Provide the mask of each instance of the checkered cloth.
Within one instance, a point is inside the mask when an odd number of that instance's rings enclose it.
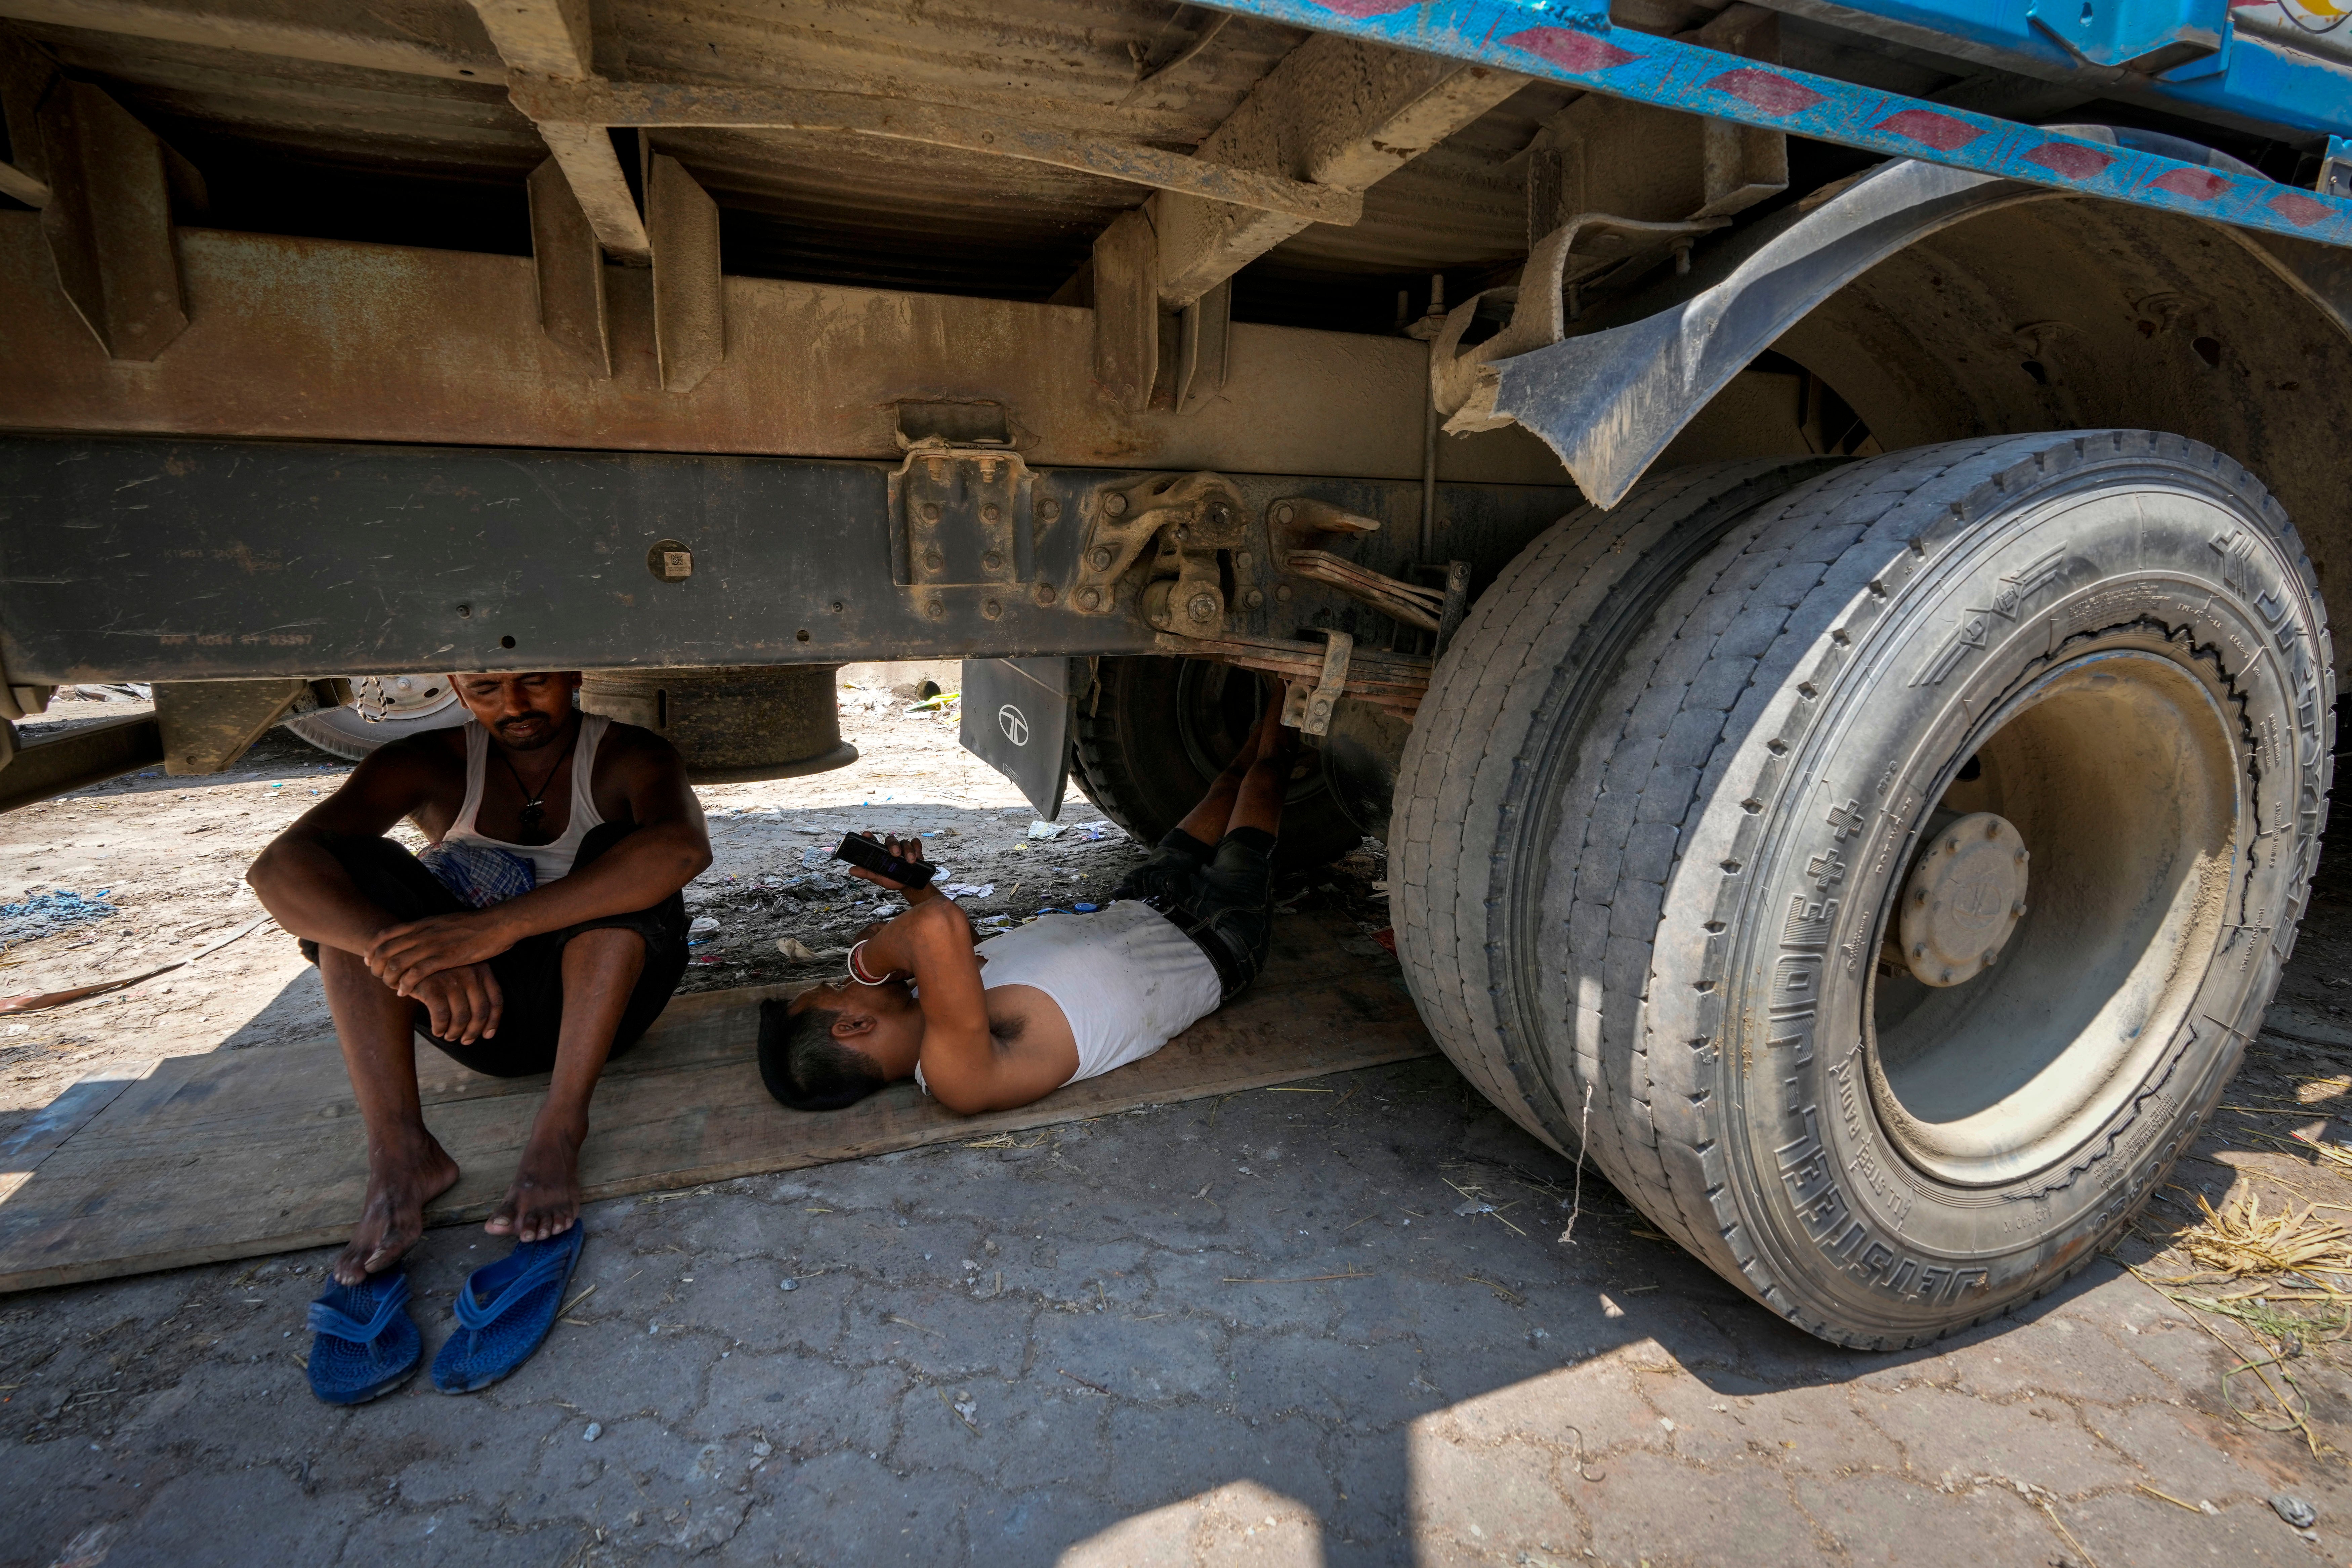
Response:
[[[468,844],[444,844],[427,847],[415,858],[453,894],[474,909],[483,909],[533,890],[536,886],[535,868],[530,860],[506,850]]]

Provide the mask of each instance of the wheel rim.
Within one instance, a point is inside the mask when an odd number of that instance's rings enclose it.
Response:
[[[2052,667],[1979,724],[1969,751],[1950,761],[1895,889],[1909,890],[1922,857],[1936,853],[1953,814],[1992,813],[2014,826],[2032,859],[2026,910],[1990,965],[1957,984],[1922,985],[1884,933],[1864,1017],[1871,1090],[1890,1143],[1914,1167],[1956,1185],[1993,1186],[2051,1166],[2083,1144],[2139,1093],[2182,1022],[2233,918],[2228,907],[2242,814],[2231,726],[2206,684],[2179,662],[2152,652],[2106,649]]]

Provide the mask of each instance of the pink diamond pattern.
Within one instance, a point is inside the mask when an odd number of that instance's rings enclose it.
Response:
[[[2072,179],[2089,179],[2103,173],[2116,161],[2116,155],[2082,143],[2053,141],[2023,153],[2024,160]]]
[[[2287,190],[2273,195],[2266,205],[2297,226],[2307,227],[2326,218],[2330,211],[2327,205],[2298,191]]]
[[[1764,69],[1740,67],[1722,73],[1705,83],[1705,88],[1733,96],[1769,113],[1785,116],[1801,112],[1825,101],[1825,96],[1792,79]]]
[[[2200,202],[2210,201],[2223,193],[2229,186],[2229,180],[2206,169],[2184,167],[2169,171],[2150,182],[2152,187]]]
[[[1530,53],[1565,69],[1580,73],[1598,72],[1628,63],[1640,57],[1587,33],[1559,27],[1538,27],[1521,31],[1501,40],[1505,45]]]
[[[1954,117],[1922,109],[1902,110],[1879,123],[1874,129],[1893,132],[1942,152],[1951,152],[1978,139],[1982,133],[1978,128]]]

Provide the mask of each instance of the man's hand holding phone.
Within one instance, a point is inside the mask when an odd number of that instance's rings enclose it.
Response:
[[[877,836],[870,832],[845,836],[835,851],[835,857],[850,864],[850,876],[905,895],[913,905],[941,896],[930,886],[934,869],[922,860],[923,847],[919,837],[896,838]]]

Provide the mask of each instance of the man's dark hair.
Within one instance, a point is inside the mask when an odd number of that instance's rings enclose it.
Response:
[[[791,1013],[787,1000],[772,998],[761,1004],[758,1052],[761,1079],[772,1096],[789,1108],[804,1111],[827,1111],[846,1108],[887,1086],[887,1079],[872,1058],[835,1039],[831,1031],[841,1015],[835,1010],[813,1006],[797,1014]]]

